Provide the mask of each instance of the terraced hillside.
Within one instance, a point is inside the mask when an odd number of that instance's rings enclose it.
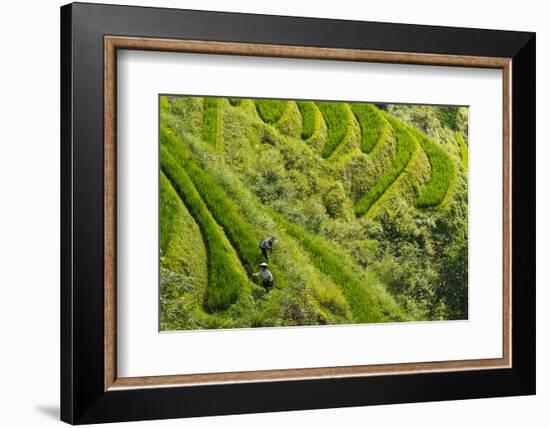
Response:
[[[171,330],[386,322],[467,318],[467,108],[229,98],[161,97],[160,102],[160,274],[161,278],[160,315],[161,330]],[[267,294],[254,275],[263,259],[258,242],[273,235],[278,240],[268,262],[274,278],[274,289]]]

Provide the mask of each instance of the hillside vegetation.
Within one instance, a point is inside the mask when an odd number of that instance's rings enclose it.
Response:
[[[160,97],[160,329],[173,330],[463,319],[467,318],[467,212],[467,108],[231,98]],[[274,289],[267,295],[258,278],[251,275],[263,260],[258,242],[273,235],[278,239],[268,266],[274,277]]]

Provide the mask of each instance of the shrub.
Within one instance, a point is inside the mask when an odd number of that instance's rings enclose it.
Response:
[[[335,218],[344,218],[346,214],[346,203],[347,199],[344,188],[342,184],[338,182],[338,183],[325,191],[322,196],[322,200],[327,213],[330,217]]]
[[[160,271],[160,302],[162,309],[160,313],[160,330],[180,330],[192,328],[199,328],[192,309],[182,296],[192,288],[192,284],[188,277],[177,273],[161,266]]]
[[[275,124],[281,117],[286,107],[288,102],[284,100],[282,100],[256,99],[255,103],[258,113],[263,121],[268,124]]]
[[[302,118],[302,129],[301,138],[305,140],[312,136],[315,130],[316,122],[316,110],[315,103],[307,101],[298,101],[297,104],[301,114]]]
[[[448,106],[442,106],[438,108],[437,117],[440,123],[443,127],[449,128],[454,131],[457,131],[459,128],[459,119],[460,121],[459,109],[458,107]]]
[[[327,136],[325,145],[322,151],[322,157],[327,158],[330,156],[342,141],[347,132],[349,119],[348,114],[347,107],[344,103],[338,102],[316,102],[317,106],[321,112],[327,126]]]
[[[374,105],[368,104],[352,104],[351,108],[361,128],[361,148],[364,153],[369,154],[380,140],[385,126],[385,122],[380,112]]]
[[[229,98],[229,103],[233,106],[240,106],[243,100],[240,98]]]
[[[400,121],[388,115],[386,117],[390,124],[397,141],[397,148],[389,170],[386,171],[372,188],[360,199],[356,205],[356,215],[361,216],[367,213],[372,206],[387,190],[391,185],[400,175],[406,167],[409,162],[417,144],[415,139]]]
[[[417,206],[421,208],[428,208],[435,207],[442,203],[450,187],[455,174],[454,165],[449,155],[438,145],[432,141],[425,135],[419,131],[413,128],[408,129],[416,138],[426,155],[429,161],[431,169],[431,177],[427,184],[421,189],[417,199]]]
[[[450,319],[468,319],[468,239],[457,239],[453,244],[445,249],[443,258],[446,268],[442,273],[441,278],[441,283],[437,290],[437,294],[445,303],[448,309],[446,316]]]
[[[197,223],[200,229],[206,244],[208,259],[208,285],[205,298],[205,307],[211,311],[225,310],[232,304],[236,302],[240,292],[247,286],[247,279],[229,243],[209,211],[186,172],[169,152],[168,148],[172,144],[177,144],[174,137],[167,131],[161,128],[161,169],[173,185],[176,191]]]

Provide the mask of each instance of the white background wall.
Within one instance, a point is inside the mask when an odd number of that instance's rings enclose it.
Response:
[[[59,7],[63,2],[56,0],[5,2],[0,6],[1,59],[0,83],[0,248],[0,425],[8,427],[41,427],[58,425],[59,387],[59,74]],[[489,426],[510,427],[524,426],[535,427],[548,426],[550,419],[546,406],[550,405],[549,332],[549,317],[544,304],[550,297],[547,287],[550,279],[550,251],[544,244],[549,237],[550,200],[545,185],[550,182],[550,170],[545,163],[550,161],[548,122],[549,71],[550,31],[547,20],[550,16],[542,1],[494,1],[464,0],[451,2],[398,0],[377,2],[360,2],[355,0],[315,1],[278,0],[267,2],[208,0],[149,0],[124,2],[129,4],[304,16],[537,31],[537,142],[537,225],[538,303],[537,307],[538,373],[538,395],[533,397],[507,398],[355,408],[148,422],[139,426],[178,427],[270,427],[293,426],[390,427],[404,425],[408,428]]]

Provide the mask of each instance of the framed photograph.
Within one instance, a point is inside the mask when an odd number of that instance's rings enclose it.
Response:
[[[535,37],[533,33],[75,3],[61,8],[61,253],[61,419],[75,424],[535,394]]]

